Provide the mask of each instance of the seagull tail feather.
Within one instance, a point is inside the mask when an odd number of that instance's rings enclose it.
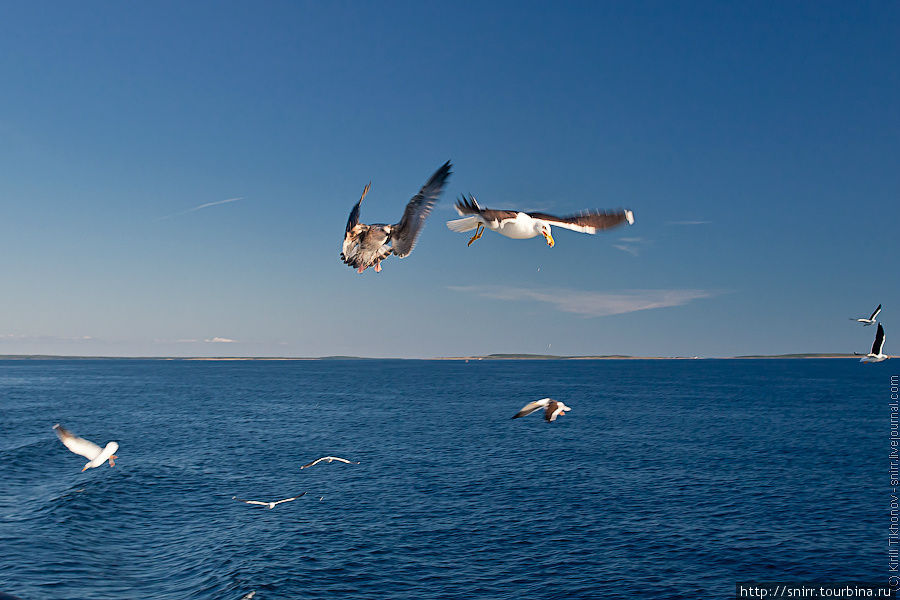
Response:
[[[459,233],[470,231],[476,228],[479,222],[477,216],[470,216],[464,218],[448,221],[446,224],[449,230]]]

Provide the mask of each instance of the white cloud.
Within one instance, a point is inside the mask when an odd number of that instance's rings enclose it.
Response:
[[[621,244],[623,245],[614,244],[613,247],[631,254],[634,256],[638,256],[639,254],[637,247]]]
[[[223,200],[205,203],[186,210],[161,217],[156,220],[159,221],[186,214],[210,207],[224,204],[238,201],[243,199],[243,197],[236,197]]]
[[[212,337],[214,338],[205,339],[204,342],[211,343],[235,343],[237,340],[221,337]]]
[[[32,342],[39,342],[54,341],[71,342],[94,341],[97,339],[93,336],[86,335],[78,336],[30,335],[26,334],[0,334],[0,341],[10,340]]]
[[[715,292],[695,289],[627,290],[615,293],[560,289],[540,290],[501,286],[449,286],[451,290],[474,294],[491,299],[514,301],[534,301],[550,304],[560,311],[577,314],[588,317],[597,317],[628,313],[643,310],[684,305],[694,300],[715,296]]]
[[[643,237],[621,237],[618,241],[623,243],[617,244],[613,244],[613,247],[620,250],[628,253],[634,256],[639,256],[639,246],[647,242]]]

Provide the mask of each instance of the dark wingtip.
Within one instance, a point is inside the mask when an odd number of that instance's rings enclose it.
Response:
[[[451,169],[452,165],[451,161],[448,160],[438,169],[432,177],[432,180],[436,180],[445,181],[452,173]]]

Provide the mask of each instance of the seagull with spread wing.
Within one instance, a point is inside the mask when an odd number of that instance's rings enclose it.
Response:
[[[53,428],[61,442],[72,452],[87,458],[89,462],[83,467],[82,472],[90,468],[98,467],[108,460],[110,467],[115,467],[115,458],[119,458],[115,454],[119,447],[118,443],[114,441],[110,442],[103,448],[88,440],[76,436],[59,424],[55,424]]]
[[[549,398],[544,398],[526,405],[516,414],[512,418],[514,419],[526,416],[540,409],[544,408],[544,419],[549,423],[555,421],[557,417],[565,414],[565,411],[573,410],[563,403]]]
[[[865,326],[869,326],[877,322],[877,316],[882,311],[882,306],[880,303],[869,318],[851,318],[851,320],[861,323]]]
[[[274,509],[275,506],[279,504],[293,501],[307,494],[307,492],[304,492],[296,496],[275,501],[271,502],[251,500],[240,499],[233,496],[232,499],[241,502],[252,505],[256,505],[268,507],[270,509]]]
[[[451,162],[447,161],[431,177],[414,197],[408,202],[401,220],[394,225],[380,224],[367,225],[359,222],[361,203],[368,193],[371,183],[366,186],[360,199],[351,211],[346,227],[341,256],[342,261],[352,267],[356,267],[359,274],[369,267],[373,267],[376,272],[381,272],[381,261],[392,254],[402,258],[408,256],[412,250],[428,216],[439,198],[450,174]]]
[[[885,340],[885,335],[883,327],[881,323],[879,323],[871,351],[860,359],[860,362],[866,363],[873,362],[880,362],[888,359],[891,356],[883,354],[883,348]]]
[[[361,464],[357,461],[351,461],[343,458],[330,456],[326,456],[317,459],[311,462],[301,466],[300,469],[311,467],[321,462],[325,462],[330,463],[334,461],[340,462],[348,464]]]
[[[466,232],[474,229],[476,234],[467,242],[469,246],[482,236],[484,229],[488,228],[512,239],[529,239],[540,235],[544,237],[548,246],[553,247],[555,242],[551,233],[551,226],[556,226],[584,233],[592,234],[625,223],[634,224],[634,216],[632,210],[600,211],[585,211],[576,215],[560,217],[538,212],[524,212],[513,210],[494,210],[481,207],[473,195],[457,200],[456,211],[465,218],[447,221],[447,227],[456,232]]]

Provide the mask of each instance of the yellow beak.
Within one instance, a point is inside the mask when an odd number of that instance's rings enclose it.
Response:
[[[549,233],[543,233],[542,231],[542,235],[545,237],[547,245],[550,247],[553,247],[555,243],[553,238],[551,234]]]

